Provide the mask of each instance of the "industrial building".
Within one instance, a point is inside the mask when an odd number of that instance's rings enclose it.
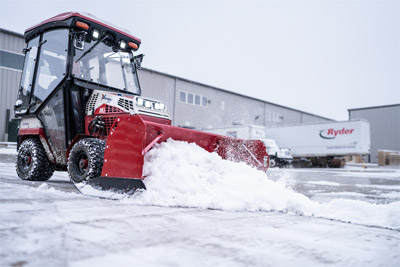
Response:
[[[14,116],[14,111],[13,107],[16,101],[17,93],[20,81],[24,59],[24,55],[22,53],[22,49],[26,47],[23,37],[21,34],[14,33],[6,30],[0,29],[0,141],[8,141],[9,123]]]
[[[374,163],[378,163],[378,150],[387,150],[400,151],[400,103],[395,105],[390,105],[349,109],[349,119],[365,119],[370,122],[371,149],[368,162]]]
[[[195,129],[205,129],[217,127],[245,124],[265,125],[288,124],[321,121],[331,121],[330,119],[262,100],[235,93],[229,91],[149,69],[143,68],[139,73],[143,96],[163,101],[166,105],[173,121],[173,125]],[[22,51],[26,46],[23,35],[3,29],[0,29],[0,113],[0,142],[9,140],[8,134],[15,136],[15,133],[11,133],[10,121],[14,118],[14,106],[21,77],[24,58]]]

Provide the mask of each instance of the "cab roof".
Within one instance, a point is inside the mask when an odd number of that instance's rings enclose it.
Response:
[[[98,27],[103,27],[107,29],[120,34],[130,39],[131,39],[139,45],[141,44],[141,40],[133,35],[127,30],[120,28],[98,18],[88,13],[80,12],[66,12],[57,15],[41,22],[25,30],[25,40],[28,41],[34,37],[38,34],[49,29],[60,27],[74,27],[76,21],[81,20],[90,24],[94,23]]]

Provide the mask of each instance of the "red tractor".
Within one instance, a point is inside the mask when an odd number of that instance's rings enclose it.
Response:
[[[68,171],[71,181],[75,184],[89,184],[99,189],[107,190],[111,188],[129,191],[144,188],[142,171],[145,153],[157,143],[164,142],[169,138],[195,143],[209,152],[216,152],[224,158],[236,161],[243,161],[261,170],[267,170],[268,158],[264,145],[259,141],[247,141],[171,126],[171,120],[164,104],[159,101],[141,97],[141,91],[138,75],[143,55],[134,55],[142,41],[126,31],[115,27],[88,14],[70,12],[58,15],[24,31],[27,44],[25,51],[25,61],[18,96],[15,107],[15,114],[21,118],[18,140],[17,174],[22,180],[45,181],[50,178],[55,170]]]

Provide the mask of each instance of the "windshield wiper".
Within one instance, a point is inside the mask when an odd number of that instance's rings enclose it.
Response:
[[[94,44],[85,52],[74,62],[77,63],[79,61],[85,56],[93,50],[98,44],[102,42],[109,37],[109,35],[105,35],[102,39],[100,39]]]

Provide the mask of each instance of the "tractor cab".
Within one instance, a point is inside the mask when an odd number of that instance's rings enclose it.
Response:
[[[18,148],[24,140],[32,138],[39,142],[45,152],[43,156],[49,160],[47,168],[53,169],[66,170],[69,152],[76,141],[84,137],[94,137],[99,139],[106,140],[116,117],[121,114],[129,115],[143,113],[150,116],[163,119],[170,125],[169,116],[164,104],[153,100],[142,98],[140,85],[137,72],[141,65],[143,55],[134,55],[140,46],[141,40],[131,35],[128,31],[117,28],[91,15],[82,13],[68,12],[56,16],[42,22],[26,30],[25,39],[27,46],[24,50],[25,59],[20,86],[15,107],[15,115],[22,118],[18,138]],[[27,177],[32,180],[39,179],[48,179],[46,175],[36,178],[28,174],[31,159],[31,155],[25,159],[18,159],[17,170],[21,178]]]
[[[69,82],[69,88],[73,84],[85,88],[94,90],[99,89],[108,90],[137,95],[141,94],[140,86],[136,70],[140,65],[143,55],[134,57],[133,52],[137,51],[140,45],[139,39],[121,30],[107,26],[105,23],[90,15],[70,12],[58,15],[26,30],[25,35],[27,47],[24,51],[26,55],[21,85],[15,109],[17,115],[23,115],[35,113],[55,90],[65,86],[65,82]]]

